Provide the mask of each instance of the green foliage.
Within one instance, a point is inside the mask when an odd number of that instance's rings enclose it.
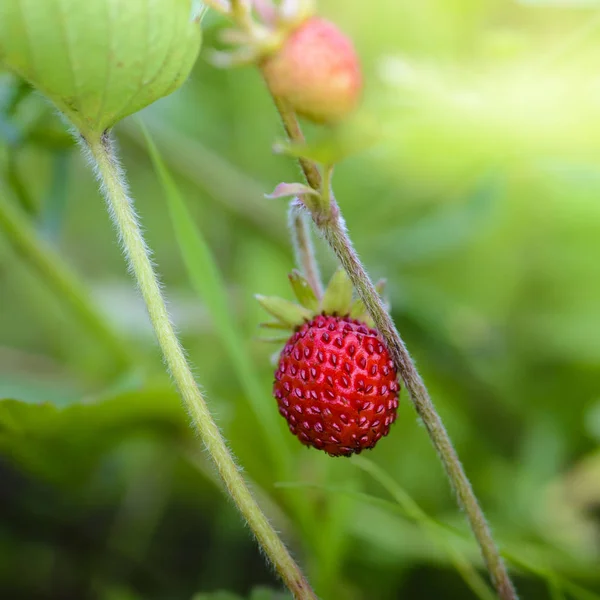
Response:
[[[297,158],[305,158],[324,165],[334,165],[352,156],[366,151],[381,141],[381,134],[380,127],[374,119],[361,115],[332,128],[328,128],[317,133],[313,140],[302,143],[283,141],[276,142],[274,149],[275,153]]]
[[[149,433],[173,440],[187,436],[187,424],[182,416],[178,398],[171,390],[158,388],[127,393],[86,404],[77,403],[62,407],[46,402],[28,403],[11,400],[0,400],[0,451],[19,463],[22,467],[49,481],[72,485],[80,484],[86,480],[109,450],[125,439]]]
[[[597,535],[600,360],[600,198],[597,16],[593,8],[467,0],[364,3],[330,0],[322,8],[354,38],[366,71],[365,122],[378,121],[370,134],[379,141],[356,155],[350,145],[335,173],[334,188],[356,246],[374,278],[386,276],[394,317],[452,435],[524,599],[597,599],[600,593]],[[222,588],[243,599],[256,584],[278,587],[240,519],[225,498],[164,371],[141,307],[132,288],[94,183],[49,105],[6,73],[0,76],[0,200],[27,221],[31,240],[62,270],[75,276],[80,294],[98,308],[99,318],[134,348],[133,367],[125,366],[104,338],[81,322],[67,294],[50,288],[33,261],[0,231],[0,396],[14,399],[0,402],[0,597],[83,597],[93,584],[95,598],[185,599]],[[252,299],[256,293],[288,298],[293,255],[287,239],[284,202],[263,199],[278,182],[299,180],[292,162],[269,152],[281,129],[259,79],[249,70],[220,72],[199,61],[188,84],[143,115],[178,192],[164,188],[164,171],[152,165],[137,123],[124,122],[116,132],[175,321],[219,423],[267,512],[325,600],[396,600],[400,598],[476,598],[463,577],[483,578],[481,563],[428,440],[404,395],[397,424],[364,462],[333,460],[301,447],[284,430],[271,397],[270,348],[255,339],[265,311]],[[329,277],[338,265],[318,241],[317,250]],[[308,130],[309,147],[339,134]],[[207,19],[207,45],[212,45],[220,21]],[[274,465],[288,454],[285,474]],[[0,1],[0,15],[13,4]]]

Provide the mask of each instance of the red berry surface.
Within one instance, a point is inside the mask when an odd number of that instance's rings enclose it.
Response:
[[[359,100],[362,88],[362,76],[358,58],[352,43],[334,24],[319,17],[312,17],[299,26],[288,38],[280,49],[264,61],[262,68],[266,80],[272,92],[287,101],[298,114],[317,122],[334,122],[343,119],[355,108]]]
[[[398,397],[400,388],[392,359],[380,334],[359,321],[344,317],[320,315],[298,328],[287,343],[281,354],[275,375],[274,392],[282,416],[287,420],[290,430],[303,444],[322,450],[334,456],[347,456],[373,447],[389,430],[397,415]]]

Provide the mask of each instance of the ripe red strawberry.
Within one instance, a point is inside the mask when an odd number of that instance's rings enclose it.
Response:
[[[275,376],[274,393],[281,415],[287,420],[290,430],[303,444],[323,450],[334,456],[349,455],[371,448],[384,436],[388,434],[390,426],[396,419],[399,387],[393,362],[379,333],[357,320],[323,314],[304,324],[292,335],[281,354]]]
[[[335,122],[343,119],[357,106],[362,88],[362,75],[358,59],[352,43],[334,24],[319,17],[310,17],[292,32],[279,49],[265,59],[261,65],[264,76],[272,92],[287,101],[297,113],[316,122]]]
[[[286,420],[291,431],[304,444],[325,451],[333,456],[348,456],[373,447],[389,430],[396,418],[400,388],[395,367],[382,336],[368,324],[361,301],[351,304],[352,289],[343,272],[337,272],[320,304],[306,282],[297,272],[292,275],[292,284],[304,308],[279,299],[258,298],[261,302],[278,320],[277,326],[296,322],[293,334],[287,341],[279,357],[273,390],[281,414]],[[337,304],[345,316],[336,316],[341,311],[331,310]],[[321,314],[314,315],[320,308]]]

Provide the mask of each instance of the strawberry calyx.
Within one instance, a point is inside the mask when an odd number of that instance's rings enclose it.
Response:
[[[227,51],[213,51],[212,56],[213,65],[220,67],[232,67],[258,63],[266,57],[274,54],[281,48],[292,33],[316,13],[314,0],[289,0],[278,6],[270,0],[254,0],[254,6],[250,3],[242,3],[236,11],[228,0],[208,0],[207,4],[223,15],[232,18],[235,22],[235,27],[224,29],[221,33],[221,41],[232,48]]]
[[[263,328],[285,332],[294,331],[320,314],[351,318],[362,322],[373,328],[374,324],[361,299],[354,297],[352,284],[344,269],[340,268],[335,271],[328,284],[322,297],[318,297],[308,281],[298,270],[293,270],[288,277],[297,302],[277,297],[255,296],[260,305],[275,319],[261,324]],[[375,285],[378,292],[381,296],[386,282],[382,280]],[[285,341],[286,337],[280,336],[275,338],[270,338],[264,341]]]

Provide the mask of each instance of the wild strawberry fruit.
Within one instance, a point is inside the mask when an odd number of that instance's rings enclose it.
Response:
[[[286,420],[290,430],[304,444],[324,451],[333,456],[349,456],[374,447],[379,440],[388,434],[391,425],[396,419],[400,389],[394,364],[382,336],[372,327],[360,301],[352,302],[352,288],[343,271],[335,274],[320,304],[307,282],[295,271],[291,276],[292,283],[302,307],[280,299],[258,297],[264,307],[279,320],[270,327],[294,326],[294,331],[280,355],[275,373],[274,394],[281,414]]]
[[[265,59],[261,65],[264,76],[273,94],[286,100],[298,114],[319,123],[340,121],[358,105],[362,87],[362,76],[358,58],[351,41],[332,23],[319,17],[311,17],[304,21],[292,32],[279,49]]]

